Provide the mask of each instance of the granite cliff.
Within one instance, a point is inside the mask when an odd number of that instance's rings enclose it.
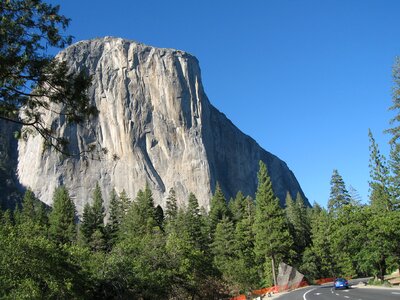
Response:
[[[152,189],[157,204],[164,204],[170,188],[174,188],[181,206],[187,199],[189,192],[193,192],[197,197],[201,206],[208,208],[210,196],[218,180],[228,200],[240,190],[245,194],[255,195],[259,159],[267,164],[275,192],[282,202],[288,190],[294,197],[298,191],[303,194],[295,177],[284,161],[264,150],[251,138],[240,131],[224,115],[211,105],[203,89],[199,65],[197,59],[189,54],[178,50],[156,48],[118,38],[107,37],[77,43],[60,52],[58,57],[68,62],[73,70],[84,70],[93,76],[93,84],[88,93],[100,112],[98,116],[81,125],[67,125],[64,118],[54,113],[48,113],[46,119],[56,131],[69,139],[71,152],[77,153],[86,150],[89,144],[103,150],[92,154],[90,159],[83,157],[64,157],[55,151],[45,150],[40,136],[32,136],[18,143],[18,175],[21,183],[31,188],[42,201],[50,205],[54,188],[61,184],[67,185],[80,213],[90,197],[97,181],[100,185],[107,204],[110,191],[114,186],[118,193],[124,189],[132,199],[147,181]]]

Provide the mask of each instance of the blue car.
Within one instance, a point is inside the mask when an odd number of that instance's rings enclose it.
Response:
[[[343,278],[338,278],[336,279],[335,279],[334,283],[334,287],[335,289],[344,288],[348,289],[349,287],[348,282],[349,281]]]

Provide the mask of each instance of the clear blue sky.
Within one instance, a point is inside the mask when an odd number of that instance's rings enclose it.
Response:
[[[400,1],[396,0],[226,0],[168,0],[137,1],[133,0],[51,0],[50,3],[61,5],[61,12],[73,20],[67,32],[75,36],[75,41],[109,35],[131,39],[153,46],[184,50],[199,58],[205,90],[212,104],[225,114],[241,130],[255,139],[262,147],[283,159],[294,173],[311,203],[315,201],[325,206],[329,197],[332,169],[338,169],[346,184],[354,187],[362,197],[364,202],[368,202],[369,158],[368,127],[372,130],[383,153],[387,152],[387,136],[382,133],[389,126],[392,84],[391,69],[396,57],[400,54],[400,26],[399,21]]]

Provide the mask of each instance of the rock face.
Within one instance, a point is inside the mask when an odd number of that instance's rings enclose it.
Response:
[[[282,160],[262,149],[255,141],[235,127],[224,115],[211,105],[203,89],[198,60],[189,54],[178,50],[156,48],[117,38],[106,38],[79,42],[62,51],[57,57],[66,60],[73,70],[85,70],[94,77],[90,96],[100,112],[97,117],[81,125],[67,125],[63,117],[50,112],[46,117],[50,125],[70,140],[70,151],[76,153],[87,149],[89,144],[105,150],[100,154],[93,154],[93,160],[82,157],[63,157],[57,152],[43,149],[41,137],[33,136],[19,143],[18,175],[22,184],[31,188],[42,201],[51,205],[53,189],[63,183],[67,186],[77,206],[78,212],[82,212],[84,204],[90,200],[96,181],[100,184],[106,204],[112,188],[120,193],[124,188],[131,198],[135,197],[139,189],[144,189],[146,182],[151,186],[156,203],[164,205],[170,189],[175,188],[179,205],[186,203],[190,191],[196,195],[201,206],[208,208],[210,197],[218,180],[228,200],[240,190],[246,195],[254,195],[257,183],[258,161],[262,160],[267,164],[276,195],[283,201],[288,190],[294,197],[298,191],[304,196],[295,177]]]
[[[17,141],[14,137],[14,132],[20,130],[20,126],[16,124],[4,120],[0,120],[0,209],[13,209],[20,199],[20,195],[19,191],[21,190],[16,173],[17,162],[18,158],[17,155]]]

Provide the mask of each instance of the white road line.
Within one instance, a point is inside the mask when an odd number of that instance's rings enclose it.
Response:
[[[344,296],[344,298],[351,298],[348,296]]]
[[[391,292],[391,293],[396,295],[400,295],[400,292]]]
[[[310,290],[303,294],[303,300],[307,300],[306,295],[310,292],[318,288],[314,288]]]

